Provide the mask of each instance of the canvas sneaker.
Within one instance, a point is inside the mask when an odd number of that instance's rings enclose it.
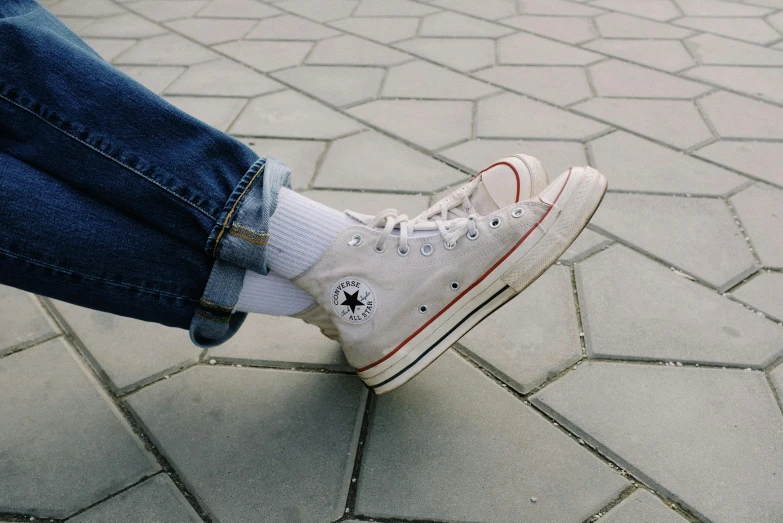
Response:
[[[474,214],[481,216],[517,202],[533,197],[542,191],[549,183],[547,173],[538,158],[522,154],[504,158],[490,165],[482,171],[467,184],[450,193],[414,219],[419,220],[454,219]],[[319,328],[324,336],[338,341],[339,333],[327,311],[316,303],[293,316]]]

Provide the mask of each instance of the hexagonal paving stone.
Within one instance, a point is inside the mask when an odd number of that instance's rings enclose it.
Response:
[[[169,85],[187,69],[185,67],[173,66],[117,66],[118,69],[138,82],[148,89],[157,94],[161,94],[165,88]]]
[[[464,101],[380,100],[352,108],[348,112],[381,128],[428,149],[437,149],[466,139],[471,136],[473,103]],[[420,125],[410,125],[415,121]]]
[[[576,271],[586,348],[591,355],[599,357],[704,363],[719,365],[741,365],[762,368],[783,354],[783,329],[740,305],[676,274],[670,270],[623,247],[616,245],[577,264]]]
[[[316,169],[316,165],[324,150],[325,142],[302,140],[254,139],[239,139],[252,149],[261,157],[271,156],[283,162],[290,168],[292,175],[291,182],[294,188],[306,187],[311,181]]]
[[[83,37],[138,38],[142,38],[159,35],[168,33],[165,29],[156,24],[152,23],[141,17],[132,13],[125,13],[100,19],[84,27],[79,30],[79,35]]]
[[[611,240],[589,229],[584,229],[577,238],[561,256],[560,260],[567,263],[573,263],[586,257],[598,251],[612,243]]]
[[[265,72],[298,65],[310,51],[313,44],[308,42],[259,41],[238,41],[214,46],[217,50],[239,61]]]
[[[513,26],[531,33],[573,44],[577,44],[594,39],[597,35],[591,20],[578,17],[561,16],[557,17],[549,16],[535,16],[527,15],[513,17],[500,20],[502,23]]]
[[[222,17],[229,18],[237,18],[240,13],[242,18],[263,18],[280,14],[279,10],[254,0],[213,0],[196,14],[200,17],[213,17],[218,18]]]
[[[770,377],[773,384],[777,392],[779,398],[783,398],[783,365],[779,365],[770,372]]]
[[[467,178],[464,174],[409,147],[376,132],[367,132],[335,141],[330,148],[315,180],[315,186],[328,188],[404,190],[414,192],[429,192],[461,181]]]
[[[380,17],[375,18],[348,18],[331,22],[330,25],[340,28],[348,32],[357,34],[369,39],[384,43],[389,43],[413,37],[416,33],[419,22],[419,18]]]
[[[573,114],[565,111],[525,97],[508,93],[479,101],[477,111],[477,135],[481,137],[544,138],[572,139],[577,140],[586,139],[608,130],[606,125]]]
[[[584,44],[586,48],[608,55],[669,72],[676,72],[695,65],[694,60],[680,41],[670,40],[616,39],[599,39]]]
[[[409,0],[362,0],[353,12],[353,16],[359,17],[388,16],[393,17],[416,16],[421,16],[437,12],[440,10]]]
[[[59,334],[59,330],[56,325],[48,316],[33,296],[25,292],[9,287],[0,285],[0,356],[16,348],[35,344]]]
[[[577,111],[611,123],[682,149],[690,148],[713,138],[712,134],[692,102],[675,100],[647,100],[619,98],[595,98],[572,107]]]
[[[0,456],[0,513],[19,513],[48,518],[64,518],[136,482],[146,475],[153,473],[160,468],[100,389],[100,385],[91,378],[78,357],[60,338],[12,355],[0,360],[0,411]]]
[[[732,291],[732,295],[736,298],[764,312],[779,321],[783,321],[783,300],[780,299],[783,294],[783,274],[775,272],[763,272],[738,288]]]
[[[492,19],[496,19],[509,16],[516,14],[514,2],[510,0],[485,0],[480,3],[470,0],[436,0],[431,4],[449,9],[462,12],[479,18]]]
[[[653,98],[693,98],[708,91],[712,87],[663,73],[644,67],[616,60],[608,60],[589,67],[589,71],[592,83],[598,95],[604,97]]]
[[[469,364],[449,351],[418,377],[400,389],[378,398],[365,446],[359,478],[355,513],[363,515],[410,519],[486,522],[518,521],[521,513],[528,522],[582,522],[601,508],[628,484],[624,479],[535,412]]]
[[[120,64],[181,65],[190,65],[207,61],[219,57],[215,53],[178,35],[172,34],[167,34],[146,39],[139,42],[125,52],[113,62]]]
[[[484,21],[457,13],[446,11],[424,17],[419,28],[418,34],[422,36],[435,37],[442,37],[446,36],[459,37],[498,37],[513,32],[513,29],[489,22]]]
[[[756,265],[751,253],[728,208],[722,200],[709,198],[695,198],[626,194],[607,194],[591,222],[596,227],[662,259],[667,263],[677,266],[719,289],[728,288],[755,270]]]
[[[460,344],[484,367],[522,393],[527,393],[569,365],[579,360],[582,355],[570,269],[564,266],[555,266],[547,270],[543,275],[521,294],[496,311],[460,340]]]
[[[384,209],[392,208],[410,216],[416,216],[429,207],[428,203],[429,197],[425,195],[402,194],[371,192],[338,191],[322,190],[310,190],[301,193],[305,196],[337,210],[344,210],[348,209],[358,212],[373,215]]]
[[[564,106],[592,97],[592,94],[582,67],[521,66],[496,66],[474,73],[479,77],[516,92],[559,105]]]
[[[358,0],[286,0],[278,3],[278,6],[285,10],[293,12],[313,20],[321,21],[321,22],[343,18],[349,16],[359,3]]]
[[[137,40],[127,39],[101,38],[84,38],[85,43],[98,53],[102,58],[108,62],[112,62],[115,58],[128,49],[136,44]]]
[[[418,60],[388,69],[381,96],[391,98],[442,99],[461,99],[470,100],[482,97],[499,91],[498,88],[441,67]]]
[[[333,105],[342,106],[373,100],[377,97],[385,73],[383,68],[367,67],[311,66],[302,66],[273,73],[272,76]]]
[[[121,394],[197,362],[202,350],[192,344],[187,331],[114,315],[55,301],[54,306],[78,339],[92,365],[107,378],[114,391]]]
[[[737,170],[763,180],[783,186],[783,171],[779,166],[783,164],[783,144],[779,143],[763,142],[733,141],[721,140],[698,150],[694,154]]]
[[[181,110],[217,129],[225,131],[228,127],[235,119],[246,103],[246,99],[242,98],[205,97],[201,96],[176,96],[166,95],[164,99]]]
[[[783,103],[783,93],[780,88],[783,83],[783,68],[738,66],[700,66],[687,71],[688,76],[745,93],[751,96],[760,97],[772,102]]]
[[[493,40],[473,38],[466,39],[450,38],[415,38],[394,44],[395,46],[416,55],[461,71],[470,71],[495,64],[495,44]]]
[[[97,20],[93,18],[82,17],[58,16],[57,18],[70,29],[78,35],[80,30],[81,29],[95,22]],[[40,3],[45,6],[46,5],[45,1]]]
[[[50,11],[57,16],[65,15],[98,17],[109,16],[124,13],[123,9],[109,0],[65,0],[50,7]]]
[[[718,167],[627,133],[619,131],[594,140],[588,144],[594,166],[607,176],[610,189],[617,190],[680,193],[699,195],[722,195],[746,183],[747,179]]]
[[[758,138],[783,139],[783,108],[722,91],[718,91],[701,99],[698,102],[719,135],[724,138]]]
[[[684,41],[688,47],[701,64],[736,65],[783,65],[783,53],[776,50],[710,34],[702,34]]]
[[[686,523],[687,520],[678,515],[675,511],[668,507],[647,490],[639,489],[628,497],[602,517],[601,523]]]
[[[783,467],[783,446],[781,442],[781,413],[762,372],[631,364],[588,362],[537,394],[532,400],[583,437],[595,443],[599,449],[647,482],[656,490],[673,499],[703,519],[720,523],[743,521],[773,523],[783,519],[783,506],[778,495]]]
[[[69,523],[103,523],[109,521],[113,523],[137,523],[143,521],[164,521],[168,523],[198,523],[202,521],[173,483],[165,474],[159,474],[134,487],[80,514],[73,519],[69,519]]]
[[[244,38],[249,40],[253,39],[266,40],[318,40],[339,35],[339,32],[322,25],[318,24],[297,16],[286,14],[284,15],[259,21],[258,23]]]
[[[761,261],[765,266],[783,268],[783,241],[781,241],[781,231],[783,231],[783,190],[760,183],[756,183],[731,198],[731,202]]]
[[[739,4],[723,0],[677,0],[678,5],[686,15],[693,16],[734,17],[750,17],[761,16],[772,12],[771,10],[763,7]]]
[[[199,366],[136,393],[126,401],[155,443],[159,447],[211,517],[220,521],[252,521],[261,514],[270,521],[321,521],[337,519],[343,514],[366,393],[357,377],[292,371]]]
[[[249,31],[256,24],[255,20],[222,19],[202,18],[189,18],[187,19],[177,20],[165,23],[165,25],[173,30],[199,42],[205,45],[210,45],[237,40]]]
[[[442,151],[441,155],[474,172],[479,172],[503,157],[520,153],[531,155],[538,158],[552,178],[563,172],[572,166],[587,164],[584,148],[580,143],[573,142],[475,139]]]
[[[542,64],[551,65],[585,65],[602,59],[600,55],[566,44],[556,42],[537,36],[524,33],[504,37],[498,40],[497,46],[498,64],[533,65]]]
[[[259,95],[283,89],[282,85],[255,71],[227,59],[220,59],[191,67],[166,89],[166,94],[193,95],[231,96],[247,97]]]
[[[349,118],[293,91],[284,91],[253,99],[245,108],[229,130],[233,133],[244,135],[289,138],[333,139],[360,130],[363,126]]]
[[[753,43],[764,45],[780,40],[781,35],[762,19],[752,18],[739,18],[685,17],[675,21],[676,24],[702,31],[747,41]]]
[[[608,38],[639,38],[662,39],[679,39],[692,35],[692,31],[667,24],[639,18],[625,14],[617,13],[610,13],[596,17],[595,22],[601,36]]]
[[[158,0],[143,0],[138,2],[132,2],[124,4],[126,7],[158,22],[193,16],[197,12],[207,5],[207,0],[169,0],[165,2],[161,2]]]
[[[519,7],[520,14],[556,15],[589,16],[598,15],[604,12],[604,11],[586,5],[580,4],[566,0],[521,0]]]
[[[670,0],[597,0],[591,4],[603,8],[623,12],[660,21],[664,21],[680,17],[681,13],[674,3]]]
[[[389,65],[402,63],[411,59],[409,55],[400,52],[378,44],[350,35],[345,35],[319,41],[306,60],[310,64],[333,65]]]

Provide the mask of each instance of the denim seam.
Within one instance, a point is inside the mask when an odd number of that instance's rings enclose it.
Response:
[[[211,321],[219,323],[228,323],[231,321],[231,317],[220,317],[209,313],[198,308],[195,312],[196,315],[201,316]]]
[[[10,99],[1,93],[0,98],[17,107],[25,111],[42,121],[47,125],[68,137],[94,151],[140,177],[157,186],[164,191],[187,204],[200,212],[212,220],[217,220],[212,215],[193,202],[182,196],[172,191],[160,183],[141,172],[123,163],[119,160],[109,155],[63,130],[50,122],[30,109]]]
[[[213,257],[217,257],[217,253],[222,237],[233,214],[247,192],[264,169],[266,163],[263,163],[258,170],[249,181],[247,185],[234,203],[227,215],[215,240],[215,245],[213,249]]]
[[[0,253],[12,258],[16,259],[44,268],[51,269],[66,275],[75,275],[85,279],[103,283],[117,287],[126,289],[130,289],[154,296],[166,297],[195,303],[199,302],[195,299],[161,291],[155,291],[128,284],[120,283],[110,280],[80,273],[75,271],[65,270],[59,267],[39,261],[20,256],[0,247]]]
[[[211,301],[204,298],[199,299],[199,304],[205,306],[213,308],[226,312],[233,312],[233,307],[230,307],[217,304]]]

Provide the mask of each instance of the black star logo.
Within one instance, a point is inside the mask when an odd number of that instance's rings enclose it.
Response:
[[[343,290],[345,296],[345,300],[340,304],[347,306],[351,308],[351,312],[354,313],[357,306],[363,306],[366,304],[362,302],[358,299],[359,290],[354,293],[350,294]]]

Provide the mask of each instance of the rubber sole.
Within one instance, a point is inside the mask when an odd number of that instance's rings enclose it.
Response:
[[[398,388],[417,375],[487,316],[510,300],[531,284],[564,253],[585,227],[602,201],[607,185],[606,179],[597,171],[588,167],[573,169],[547,213],[527,234],[531,235],[522,241],[483,279],[483,285],[478,286],[450,307],[449,313],[442,315],[438,326],[427,335],[412,339],[398,351],[398,355],[379,365],[359,373],[360,378],[379,395]]]

